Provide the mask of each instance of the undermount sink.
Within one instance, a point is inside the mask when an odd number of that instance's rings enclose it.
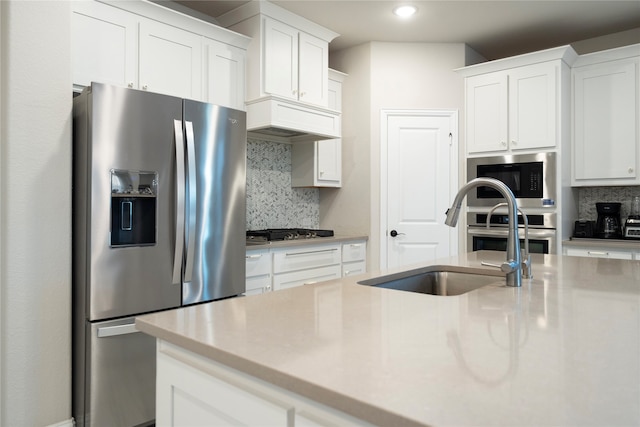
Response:
[[[434,295],[445,296],[461,295],[471,291],[488,285],[501,286],[505,285],[505,275],[480,274],[470,271],[465,271],[461,268],[441,267],[429,267],[360,281],[359,284],[391,289]]]

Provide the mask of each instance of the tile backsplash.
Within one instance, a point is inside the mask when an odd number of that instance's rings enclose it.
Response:
[[[583,187],[578,189],[578,211],[579,219],[592,220],[597,220],[596,202],[621,202],[621,220],[624,221],[629,214],[631,199],[634,196],[640,196],[640,186],[625,186],[623,187]]]
[[[269,228],[319,228],[319,190],[315,188],[291,188],[291,145],[255,139],[248,139],[247,144],[247,230],[257,230]]]

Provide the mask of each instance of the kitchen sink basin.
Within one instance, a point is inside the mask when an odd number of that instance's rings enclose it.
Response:
[[[458,268],[429,267],[365,280],[358,282],[359,284],[391,289],[434,295],[445,296],[461,295],[471,291],[488,285],[501,286],[506,284],[504,275],[480,274]]]

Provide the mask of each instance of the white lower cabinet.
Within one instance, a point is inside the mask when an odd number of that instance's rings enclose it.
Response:
[[[340,242],[315,244],[286,248],[278,248],[272,249],[264,248],[247,250],[246,257],[246,290],[245,295],[251,295],[325,281],[358,274],[366,273],[366,239]]]
[[[629,251],[604,248],[591,248],[569,247],[564,247],[564,254],[570,256],[592,257],[597,258],[606,258],[630,260],[636,259],[636,260],[640,259],[640,253],[635,253],[630,250]]]
[[[271,255],[268,249],[263,249],[259,250],[255,250],[247,251],[246,258],[246,290],[245,295],[253,295],[271,291]]]
[[[354,241],[356,242],[343,243],[342,248],[342,277],[346,277],[366,273],[366,241]]]
[[[319,245],[307,246],[300,248],[281,249],[273,251],[273,289],[277,290],[339,278],[341,277],[341,247],[338,243],[329,245]]]
[[[365,422],[296,394],[166,342],[158,339],[157,352],[156,426],[192,426],[241,425],[294,427],[339,425],[343,426],[370,425]]]

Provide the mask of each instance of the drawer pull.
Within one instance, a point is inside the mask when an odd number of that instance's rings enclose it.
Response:
[[[330,249],[314,251],[301,252],[291,253],[286,253],[285,256],[294,256],[303,255],[316,254],[328,252],[333,252],[339,250],[336,248],[332,248]]]
[[[363,245],[359,244],[350,244],[350,247],[355,248],[359,248]]]
[[[591,255],[600,255],[609,256],[609,252],[597,251],[588,251],[588,254]]]
[[[258,259],[262,257],[262,254],[256,254],[252,255],[246,255],[246,259]]]

